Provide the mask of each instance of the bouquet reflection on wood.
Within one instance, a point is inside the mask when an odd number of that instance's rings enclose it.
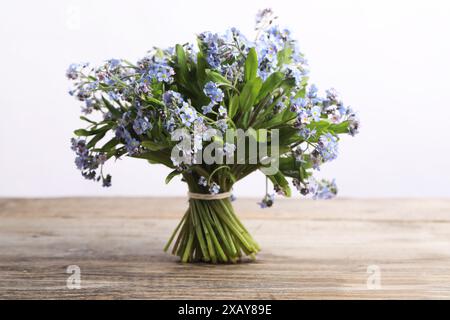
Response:
[[[87,122],[87,128],[76,130],[71,145],[76,154],[76,165],[85,178],[102,182],[105,187],[111,186],[111,176],[103,172],[105,164],[112,158],[130,157],[144,159],[153,164],[161,164],[173,169],[166,182],[179,175],[188,186],[190,200],[188,209],[166,245],[165,249],[180,257],[182,262],[236,263],[245,255],[253,259],[260,248],[233,211],[233,184],[259,169],[266,175],[266,192],[260,204],[263,208],[273,206],[274,196],[268,189],[267,179],[271,181],[277,194],[292,196],[287,178],[292,178],[293,184],[302,195],[310,195],[318,199],[330,199],[338,192],[334,181],[316,180],[311,174],[324,163],[337,158],[339,134],[357,134],[359,124],[356,114],[344,104],[334,89],[327,90],[324,97],[319,96],[316,86],[308,84],[308,72],[306,60],[288,31],[275,25],[273,12],[267,8],[257,15],[255,41],[249,41],[235,27],[222,36],[208,32],[199,34],[197,48],[190,44],[179,45],[165,50],[155,49],[136,63],[112,58],[100,67],[92,68],[87,64],[72,64],[65,75],[74,82],[71,94],[83,103],[81,119]],[[214,161],[206,161],[205,156],[206,151]],[[258,145],[256,151],[249,146]],[[240,130],[245,135],[236,134]]]

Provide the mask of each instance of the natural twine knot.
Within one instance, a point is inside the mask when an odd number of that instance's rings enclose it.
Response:
[[[194,193],[188,192],[188,196],[190,199],[203,200],[209,201],[214,200],[219,200],[229,198],[231,197],[231,192],[227,192],[216,194],[204,194]]]

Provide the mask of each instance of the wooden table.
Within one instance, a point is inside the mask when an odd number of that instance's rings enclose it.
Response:
[[[324,202],[301,200],[279,200],[273,209],[262,210],[257,207],[254,200],[245,199],[235,202],[236,210],[262,248],[256,262],[233,265],[180,264],[175,257],[163,252],[162,248],[187,206],[186,200],[179,198],[161,199],[127,198],[72,198],[46,200],[0,199],[0,299],[31,298],[105,299],[120,298],[171,299],[254,299],[427,298],[450,298],[450,200],[351,200],[343,199]],[[65,283],[70,275],[66,273],[68,265],[80,266],[81,274],[81,289],[69,289]]]

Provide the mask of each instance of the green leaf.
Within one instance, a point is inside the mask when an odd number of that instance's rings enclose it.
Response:
[[[289,156],[285,157],[280,157],[279,168],[284,174],[288,173],[291,177],[301,178],[302,176],[306,177],[305,173],[306,169],[310,169],[312,166],[309,155],[304,155],[302,162],[298,161],[290,152]]]
[[[144,141],[140,144],[147,149],[151,150],[152,151],[157,151],[162,150],[166,148],[166,146],[164,145],[159,144],[152,141]]]
[[[248,82],[256,78],[258,67],[258,61],[257,54],[255,48],[251,48],[245,62],[245,67],[244,71],[245,75],[245,81]]]
[[[257,98],[259,93],[262,86],[262,82],[261,78],[258,77],[246,83],[244,87],[240,96],[239,102],[241,110],[245,113],[251,109],[255,103],[256,99]]]
[[[113,106],[109,101],[102,96],[102,100],[105,106],[112,115],[114,117],[118,119],[121,118],[122,115],[120,111]]]
[[[172,179],[178,175],[182,173],[181,172],[177,170],[172,171],[166,178],[165,181],[166,184],[169,184]]]
[[[146,102],[147,102],[151,105],[157,108],[163,108],[165,107],[164,103],[160,101],[153,97],[147,96],[145,98]]]
[[[328,127],[329,131],[331,131],[336,134],[343,134],[348,133],[348,121],[344,121],[344,122],[337,124],[332,124]]]
[[[284,92],[288,92],[292,91],[292,89],[296,86],[296,82],[294,78],[286,78],[282,83],[280,86],[284,91]]]
[[[86,117],[82,116],[80,116],[80,119],[87,122],[92,124],[97,125],[97,122],[91,120]]]
[[[325,131],[330,127],[331,123],[325,120],[322,120],[318,122],[314,122],[307,126],[310,127],[308,128],[315,129],[320,133]]]
[[[109,151],[113,148],[118,144],[121,142],[116,138],[113,138],[107,142],[101,149],[101,152],[105,152]]]
[[[177,44],[176,47],[177,67],[178,71],[178,75],[184,83],[186,83],[187,77],[187,65],[185,52],[183,46]]]
[[[239,110],[239,96],[237,95],[235,95],[230,101],[229,107],[228,114],[231,120],[236,115],[238,110]]]
[[[272,117],[271,119],[263,123],[258,123],[258,125],[254,127],[257,128],[266,128],[268,129],[276,127],[279,125],[287,123],[283,119],[284,112],[281,112]]]
[[[89,149],[93,147],[106,135],[106,131],[96,134],[93,138],[92,138],[86,146]]]
[[[120,159],[119,158],[127,153],[127,151],[126,147],[120,147],[122,148],[115,149],[111,149],[109,150],[111,151],[107,152],[108,158],[112,157],[113,155],[116,159]]]
[[[201,52],[199,52],[197,56],[197,76],[199,84],[203,87],[204,84],[206,79],[206,74],[207,62],[205,58]]]
[[[74,134],[77,136],[89,136],[91,135],[88,130],[82,129],[78,129],[74,131]]]
[[[75,135],[80,136],[90,136],[105,132],[109,130],[113,126],[109,125],[108,125],[103,126],[103,127],[91,130],[81,129],[75,130],[74,133]]]
[[[288,121],[293,119],[297,117],[297,114],[289,109],[287,107],[282,114],[282,121],[284,122],[288,122]]]
[[[280,170],[277,174],[271,176],[267,176],[271,181],[273,184],[279,186],[283,191],[286,197],[290,197],[291,195],[291,190],[288,182]]]
[[[275,72],[269,76],[263,84],[261,88],[260,92],[258,96],[258,101],[259,101],[275,90],[277,88],[280,86],[285,76],[284,73],[280,72]]]
[[[131,156],[131,157],[141,159],[145,159],[149,161],[150,163],[155,164],[162,164],[170,168],[174,168],[174,166],[171,160],[170,161],[170,157],[160,152],[156,152],[148,151],[150,152],[146,152]]]
[[[279,140],[282,141],[283,145],[289,145],[293,143],[298,143],[305,140],[298,133],[298,129],[297,129],[293,127],[282,127],[279,131]]]
[[[220,74],[214,71],[208,70],[206,70],[206,82],[212,81],[213,82],[220,85],[224,85],[231,86],[232,88],[232,83],[227,79]]]
[[[282,66],[290,63],[292,59],[292,55],[293,51],[291,47],[289,46],[278,52],[277,57],[278,63],[278,67],[282,67]]]

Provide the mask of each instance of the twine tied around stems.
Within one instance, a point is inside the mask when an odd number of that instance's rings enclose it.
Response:
[[[194,193],[188,192],[188,196],[190,199],[203,200],[209,201],[214,200],[219,200],[229,198],[231,197],[231,192],[227,192],[216,194],[204,194]]]

